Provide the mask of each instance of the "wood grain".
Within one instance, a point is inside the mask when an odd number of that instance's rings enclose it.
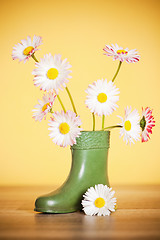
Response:
[[[101,217],[95,217],[86,216],[83,212],[79,212],[66,214],[46,214],[36,213],[33,211],[35,198],[41,195],[47,193],[55,189],[55,187],[0,187],[0,239],[75,239],[79,240],[80,239],[122,239],[126,240],[135,239],[160,239],[160,186],[116,186],[112,188],[115,190],[118,203],[118,207],[117,211],[109,216]]]

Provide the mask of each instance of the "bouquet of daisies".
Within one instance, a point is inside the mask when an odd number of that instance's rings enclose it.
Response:
[[[32,73],[34,76],[33,82],[36,87],[40,87],[40,90],[45,92],[41,100],[38,100],[38,104],[35,105],[35,109],[33,111],[33,118],[37,121],[42,121],[42,119],[46,119],[47,114],[52,114],[49,123],[50,137],[52,138],[54,143],[63,147],[70,145],[76,144],[76,138],[80,135],[82,130],[80,117],[79,117],[71,94],[67,86],[70,77],[71,69],[70,71],[71,66],[67,60],[67,59],[62,60],[60,54],[52,56],[50,53],[45,55],[39,62],[34,54],[42,43],[42,38],[38,36],[33,36],[33,42],[29,36],[23,40],[13,48],[12,57],[14,59],[18,59],[25,62],[31,58],[35,61],[35,68]],[[141,117],[136,109],[132,111],[130,107],[127,106],[125,110],[125,114],[124,118],[120,116],[121,122],[114,126],[105,127],[105,117],[111,114],[117,107],[117,102],[119,99],[119,91],[114,82],[123,62],[134,63],[139,61],[140,57],[136,50],[129,50],[112,44],[111,46],[107,45],[103,48],[105,56],[111,56],[114,60],[118,60],[119,62],[118,68],[112,80],[108,81],[105,79],[98,80],[89,85],[86,91],[87,95],[85,103],[90,110],[93,116],[93,131],[95,131],[95,115],[102,117],[102,131],[108,130],[114,128],[120,128],[120,136],[123,136],[124,140],[127,144],[141,139],[144,143],[150,138],[149,134],[152,133],[152,128],[155,124],[154,118],[152,115],[152,110],[148,107],[142,110]],[[71,102],[74,111],[66,110],[66,109],[60,97],[59,91],[65,89]],[[57,98],[60,103],[62,108],[60,112],[55,112],[53,105]]]

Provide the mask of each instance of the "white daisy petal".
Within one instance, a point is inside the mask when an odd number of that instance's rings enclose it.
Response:
[[[95,81],[94,83],[89,85],[86,91],[87,94],[87,98],[85,102],[87,106],[91,111],[93,113],[98,115],[99,116],[105,115],[109,115],[118,107],[116,103],[119,99],[119,96],[116,95],[120,93],[112,81],[108,82],[107,82],[106,78],[104,81],[103,79],[101,80]]]
[[[84,213],[90,216],[96,215],[100,216],[104,216],[108,215],[109,216],[112,211],[115,211],[116,198],[113,198],[113,196],[115,192],[113,191],[111,191],[111,189],[105,185],[101,184],[97,184],[99,185],[95,185],[95,187],[90,187],[83,196],[84,198],[81,203],[83,207],[83,211],[86,212]]]

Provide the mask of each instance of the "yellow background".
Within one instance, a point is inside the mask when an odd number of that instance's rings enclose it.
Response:
[[[92,130],[92,116],[84,103],[86,95],[84,91],[94,80],[105,78],[111,80],[118,66],[118,61],[113,61],[111,57],[103,55],[103,47],[107,44],[116,43],[124,48],[137,49],[141,57],[140,62],[132,64],[123,63],[115,84],[120,90],[119,109],[106,119],[105,126],[119,123],[118,115],[124,116],[124,109],[127,105],[137,109],[141,114],[141,107],[149,106],[153,108],[156,124],[150,141],[146,143],[137,142],[135,145],[127,146],[119,136],[119,129],[111,131],[111,147],[109,151],[109,178],[111,184],[160,184],[159,166],[160,168],[159,148],[160,126],[159,122],[160,110],[160,85],[159,72],[160,34],[159,30],[160,16],[160,5],[158,0],[140,1],[134,0],[128,1],[88,0],[58,0],[48,1],[34,0],[22,1],[17,0],[11,1],[1,0],[0,17],[0,27],[1,31],[0,46],[1,91],[0,98],[1,107],[0,132],[0,144],[1,148],[0,165],[0,185],[44,185],[61,184],[66,178],[70,170],[71,160],[69,147],[64,149],[54,144],[48,135],[48,120],[39,123],[32,119],[32,108],[42,96],[42,92],[33,85],[33,77],[31,73],[34,68],[34,62],[31,58],[26,64],[11,60],[12,47],[30,34],[32,38],[34,34],[42,36],[43,43],[36,55],[38,59],[47,53],[55,54],[60,53],[63,59],[67,58],[72,66],[72,78],[68,85],[75,102],[85,130]],[[71,109],[71,105],[64,90],[60,95],[67,109]],[[54,106],[55,111],[61,109],[58,100]],[[101,126],[101,120],[99,119],[96,125],[98,130]]]

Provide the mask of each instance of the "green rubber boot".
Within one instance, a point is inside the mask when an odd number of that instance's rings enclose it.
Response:
[[[77,138],[77,143],[71,147],[72,159],[72,165],[69,176],[63,185],[58,189],[54,191],[49,194],[42,196],[37,199],[35,203],[35,211],[39,212],[50,213],[68,213],[83,209],[82,208],[81,202],[83,195],[89,187],[94,186],[97,184],[103,184],[109,186],[107,171],[107,163],[109,143],[110,131],[83,131],[79,138]]]

